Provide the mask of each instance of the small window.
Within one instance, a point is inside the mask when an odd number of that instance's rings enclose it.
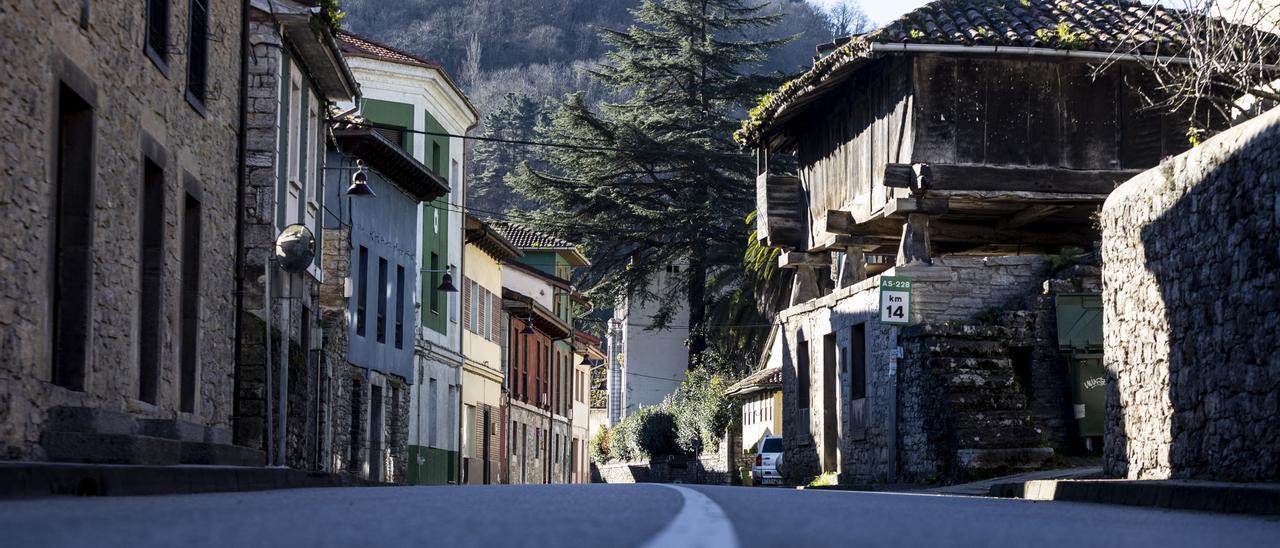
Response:
[[[405,127],[386,124],[374,124],[373,130],[390,142],[404,149],[408,149],[406,137],[407,132]]]
[[[440,264],[439,255],[434,252],[430,254],[430,283],[427,289],[430,296],[430,312],[439,314],[439,308],[440,300],[438,288],[441,282],[439,281],[440,273]]]
[[[164,191],[165,177],[164,170],[149,158],[143,157],[144,167],[140,218],[141,240],[141,259],[139,263],[142,270],[139,298],[139,400],[149,403],[156,404],[160,377],[163,315],[162,296],[164,265]]]
[[[806,409],[810,408],[811,393],[810,386],[810,369],[809,346],[807,341],[800,339],[797,343],[796,357],[797,371],[797,396],[800,409]]]
[[[356,334],[359,336],[365,336],[365,332],[367,297],[368,259],[368,249],[364,246],[360,246],[358,256],[358,278],[356,283],[357,291],[356,302],[357,300],[356,317]]]
[[[202,210],[200,202],[193,196],[187,194],[184,215],[182,242],[181,317],[182,334],[181,355],[181,376],[180,409],[185,412],[194,412],[197,387],[199,351],[198,344],[200,330],[200,291]]]
[[[438,175],[443,176],[441,164],[442,160],[442,154],[440,145],[437,141],[432,143],[431,166],[432,171]]]
[[[852,367],[850,383],[851,399],[861,399],[866,397],[866,323],[854,325],[851,329],[850,359]]]
[[[378,263],[378,281],[377,288],[378,294],[376,324],[376,339],[378,343],[386,343],[387,314],[388,284],[388,261],[384,258],[379,258]]]
[[[168,64],[169,34],[169,0],[147,0],[146,25],[146,33],[144,51],[148,57],[167,77],[169,68]]]
[[[188,53],[187,77],[187,98],[202,114],[207,97],[208,41],[208,15],[207,0],[191,0],[189,15]]]
[[[403,349],[403,335],[405,300],[405,268],[398,265],[396,277],[394,344],[397,349]]]

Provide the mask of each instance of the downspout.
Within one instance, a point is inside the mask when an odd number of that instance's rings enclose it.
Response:
[[[241,371],[241,361],[243,328],[242,324],[244,287],[244,213],[247,172],[248,74],[248,61],[250,57],[249,22],[250,0],[242,0],[240,29],[241,37],[240,51],[239,116],[237,138],[237,182],[234,237],[235,257],[234,275],[233,362],[233,385],[231,423],[233,433],[238,431],[240,409]]]

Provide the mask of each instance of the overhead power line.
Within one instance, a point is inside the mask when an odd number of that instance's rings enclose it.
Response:
[[[709,156],[744,157],[744,153],[717,152],[713,151],[703,152],[690,152],[667,149],[649,149],[616,147],[601,145],[560,143],[519,139],[508,139],[495,137],[477,136],[413,129],[393,125],[394,129],[410,133],[432,136],[458,138],[468,140],[553,148],[559,148],[575,150],[605,152],[623,152],[639,154],[662,154],[674,156]],[[371,128],[389,128],[389,126],[367,122],[359,122],[344,120],[332,120],[341,123]]]

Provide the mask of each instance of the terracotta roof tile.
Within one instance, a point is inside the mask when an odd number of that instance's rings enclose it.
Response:
[[[782,379],[780,367],[761,369],[749,375],[731,386],[725,390],[725,395],[731,395],[752,393],[765,389],[773,389],[781,387]]]
[[[491,226],[502,234],[517,248],[526,249],[538,248],[543,249],[577,249],[574,244],[546,234],[541,233],[523,226],[504,222],[490,222]]]
[[[1129,0],[936,0],[902,16],[897,20],[875,31],[849,38],[846,42],[815,62],[812,68],[763,100],[735,136],[742,144],[754,145],[778,113],[789,104],[810,91],[837,71],[871,57],[870,43],[894,43],[1047,48],[1108,53],[1175,54],[1187,40],[1180,19],[1187,17],[1188,13]]]
[[[361,56],[408,64],[437,68],[441,68],[440,64],[351,33],[347,31],[339,31],[336,36],[341,50],[345,55]]]

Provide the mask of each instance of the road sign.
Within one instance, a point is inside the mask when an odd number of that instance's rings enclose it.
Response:
[[[910,310],[912,278],[897,276],[882,276],[880,288],[880,319],[881,323],[893,325],[909,325],[911,316]]]

